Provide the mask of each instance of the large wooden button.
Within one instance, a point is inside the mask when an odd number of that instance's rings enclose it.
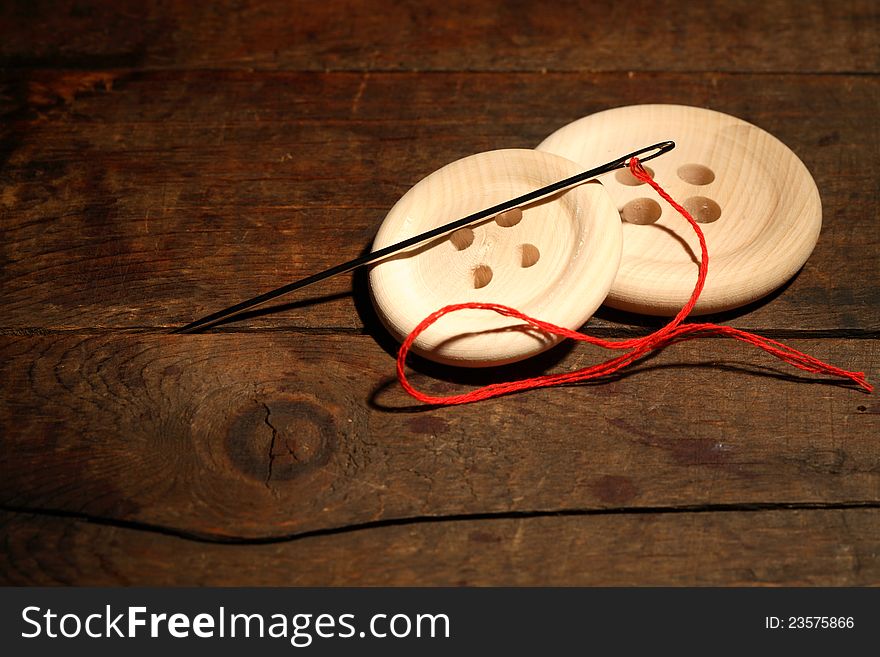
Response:
[[[573,329],[584,323],[604,300],[617,271],[621,252],[622,232],[616,208],[604,188],[593,181],[533,205],[511,211],[397,255],[373,266],[369,275],[372,299],[380,317],[393,336],[401,340],[426,316],[446,305],[467,302],[490,302],[512,306],[532,316]],[[372,246],[375,250],[581,172],[579,165],[549,153],[513,149],[481,153],[454,162],[423,178],[394,205],[382,224]],[[422,334],[413,347],[419,353],[438,362],[468,366],[486,366],[516,361],[544,350],[559,340],[523,328],[521,321],[478,310],[464,310],[444,317]]]
[[[728,310],[759,299],[787,281],[800,269],[816,245],[821,225],[821,205],[817,187],[803,163],[779,140],[757,127],[735,117],[706,109],[671,105],[639,105],[603,111],[571,123],[548,137],[538,148],[574,160],[586,168],[660,140],[674,139],[677,148],[649,163],[657,181],[701,223],[710,253],[708,279],[694,312],[702,314]],[[688,300],[696,282],[699,247],[695,234],[679,214],[625,170],[601,177],[621,214],[624,242],[621,266],[606,303],[614,308],[656,315],[675,315]]]

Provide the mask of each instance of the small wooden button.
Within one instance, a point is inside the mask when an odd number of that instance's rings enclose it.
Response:
[[[670,105],[638,105],[605,111],[577,120],[549,136],[537,149],[561,155],[588,167],[655,142],[670,139],[676,141],[676,149],[646,164],[662,187],[700,222],[708,244],[709,268],[705,288],[695,309],[696,314],[719,312],[755,301],[788,281],[806,261],[815,246],[821,226],[821,205],[817,187],[803,163],[781,142],[763,130],[740,119],[708,109]],[[697,277],[698,240],[683,218],[651,189],[623,169],[601,177],[622,216],[624,239],[622,263],[606,303],[618,309],[657,315],[675,315],[690,297]]]
[[[425,317],[448,304],[470,302],[488,302],[509,305],[529,315],[572,329],[581,326],[604,300],[617,271],[621,252],[622,232],[618,212],[603,186],[593,181],[541,202],[504,213],[379,262],[370,269],[370,291],[378,314],[391,333],[400,341]],[[579,165],[550,153],[512,149],[481,153],[454,162],[423,178],[396,203],[383,222],[372,246],[376,250],[581,172]],[[445,316],[421,335],[413,347],[419,354],[442,363],[469,366],[485,366],[513,362],[546,350],[559,340],[523,327],[521,321],[478,310],[464,310]]]

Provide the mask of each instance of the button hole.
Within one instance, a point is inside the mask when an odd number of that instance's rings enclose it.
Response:
[[[531,244],[526,243],[521,245],[519,248],[520,254],[520,263],[522,268],[528,268],[536,264],[540,258],[540,253],[537,247]]]
[[[474,230],[465,227],[457,230],[450,234],[449,239],[455,248],[460,251],[467,249],[474,241]]]
[[[473,269],[473,284],[475,289],[479,289],[487,286],[492,279],[493,275],[492,269],[486,265],[480,265]]]
[[[498,225],[504,227],[511,227],[517,225],[522,220],[523,214],[522,210],[519,208],[515,208],[500,214],[495,217],[495,220]]]
[[[659,204],[655,200],[645,197],[634,199],[626,203],[620,211],[621,218],[625,222],[633,224],[642,225],[653,224],[659,219],[662,213],[662,209]]]

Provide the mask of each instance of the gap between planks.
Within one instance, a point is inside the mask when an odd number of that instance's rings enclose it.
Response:
[[[543,518],[571,518],[600,516],[665,515],[787,512],[808,511],[880,510],[880,500],[867,500],[829,503],[790,502],[693,505],[518,511],[402,517],[356,523],[275,536],[249,537],[188,531],[184,529],[146,522],[112,518],[72,511],[0,504],[0,512],[73,520],[99,525],[168,536],[198,543],[226,545],[261,545],[289,543],[310,538],[339,535],[381,528],[460,522],[477,522]]]
[[[54,65],[48,65],[44,62],[18,64],[0,59],[0,68],[5,76],[20,73],[36,74],[53,72],[127,74],[213,74],[284,75],[288,74],[343,75],[490,75],[494,76],[517,75],[618,75],[630,77],[641,75],[669,74],[687,76],[755,76],[830,77],[880,77],[880,71],[838,70],[834,71],[777,69],[769,70],[729,69],[721,70],[695,69],[644,68],[628,70],[613,68],[593,68],[559,69],[542,67],[538,69],[520,68],[499,70],[488,68],[436,68],[432,69],[376,67],[364,68],[283,68],[240,66],[199,67],[125,66],[97,66],[90,62]]]
[[[53,335],[89,336],[98,335],[167,335],[180,325],[158,326],[98,327],[0,327],[0,336],[19,337],[33,337]],[[230,334],[290,333],[315,336],[334,335],[373,336],[369,328],[345,327],[319,327],[275,325],[263,327],[257,326],[235,326],[213,327],[209,330],[195,335]],[[744,326],[737,329],[757,333],[765,337],[776,339],[843,339],[866,340],[880,339],[880,329],[775,329]],[[608,338],[629,338],[647,335],[663,326],[659,323],[655,326],[609,327],[585,327],[582,331],[597,337]],[[728,338],[718,335],[707,335],[700,338],[718,340]]]

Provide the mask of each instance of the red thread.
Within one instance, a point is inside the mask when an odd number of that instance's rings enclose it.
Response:
[[[713,335],[725,336],[756,346],[799,369],[818,374],[825,374],[850,380],[868,392],[874,391],[863,372],[851,372],[826,363],[774,340],[726,326],[707,323],[681,324],[693,309],[705,284],[709,257],[704,236],[698,224],[686,209],[677,203],[655,182],[636,158],[631,158],[629,167],[634,176],[649,185],[687,220],[694,230],[699,240],[701,253],[697,282],[689,300],[677,315],[666,325],[648,336],[618,341],[605,340],[564,328],[530,317],[515,309],[500,304],[475,302],[448,305],[428,316],[414,328],[401,345],[397,358],[397,374],[401,385],[406,392],[421,402],[436,405],[453,405],[473,402],[525,390],[590,380],[614,373],[652,351],[695,338]],[[607,361],[571,372],[551,374],[515,381],[491,384],[462,394],[447,396],[432,396],[416,390],[407,379],[405,372],[406,358],[416,338],[444,315],[464,309],[479,309],[493,311],[501,315],[518,319],[549,334],[584,342],[608,349],[628,351]]]

